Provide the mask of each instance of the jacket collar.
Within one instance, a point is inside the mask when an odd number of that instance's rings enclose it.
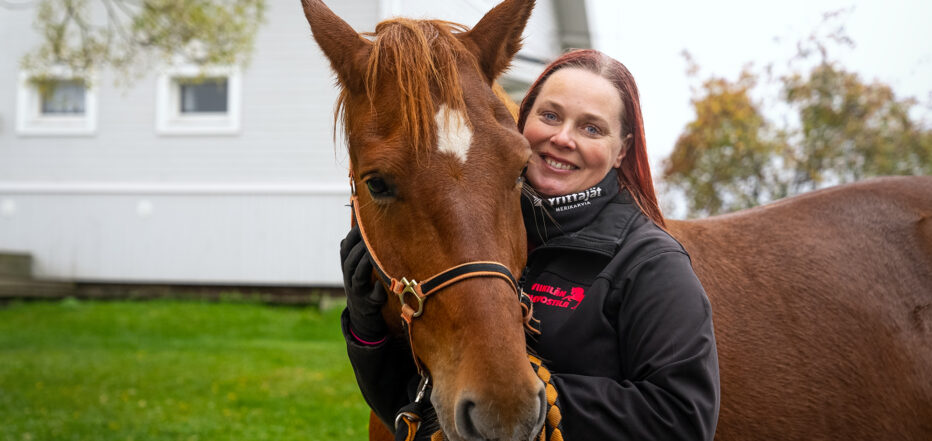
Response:
[[[631,223],[637,216],[639,210],[627,190],[622,190],[606,205],[590,224],[576,231],[552,238],[537,248],[556,248],[588,250],[611,257],[615,254],[627,235]]]
[[[613,255],[624,238],[630,223],[639,211],[627,189],[619,191],[616,170],[611,170],[600,183],[586,191],[554,198],[538,198],[528,195],[522,196],[522,210],[530,248],[566,248],[591,250],[602,254]]]

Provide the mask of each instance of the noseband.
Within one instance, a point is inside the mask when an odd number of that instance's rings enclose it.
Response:
[[[492,261],[471,261],[448,268],[420,282],[412,278],[403,277],[399,279],[392,277],[385,272],[381,263],[371,246],[359,214],[359,205],[357,196],[354,191],[351,200],[356,224],[359,228],[362,238],[369,253],[376,272],[381,280],[389,290],[397,296],[401,306],[401,316],[408,335],[413,358],[419,373],[424,377],[427,373],[423,368],[414,350],[412,327],[413,320],[423,314],[425,301],[429,296],[435,294],[443,289],[466,279],[482,277],[491,277],[505,280],[518,297],[527,315],[529,311],[523,300],[523,293],[518,287],[518,283],[508,268],[500,263]],[[415,297],[417,308],[410,306],[405,300],[408,295]]]

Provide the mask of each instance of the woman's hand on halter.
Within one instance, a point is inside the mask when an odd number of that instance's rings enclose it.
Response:
[[[387,294],[381,283],[374,282],[372,277],[373,267],[368,250],[362,238],[358,227],[353,227],[341,243],[341,258],[345,292],[351,332],[357,341],[364,344],[377,344],[383,342],[388,331],[380,312],[382,307],[387,302]]]

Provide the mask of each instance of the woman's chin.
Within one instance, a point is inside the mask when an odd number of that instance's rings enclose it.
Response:
[[[544,196],[561,196],[575,191],[578,184],[577,179],[572,179],[576,176],[570,176],[572,173],[564,172],[556,173],[538,170],[529,169],[527,176],[529,184],[540,194]]]
[[[570,193],[569,186],[561,182],[552,182],[548,180],[544,180],[543,182],[537,183],[530,181],[531,186],[536,190],[538,194],[549,197],[560,196]]]

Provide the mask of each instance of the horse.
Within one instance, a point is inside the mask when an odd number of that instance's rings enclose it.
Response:
[[[880,178],[812,192],[736,213],[690,221],[667,221],[669,231],[689,252],[694,269],[712,303],[720,369],[721,406],[716,435],[717,440],[777,439],[786,440],[932,440],[932,176]]]
[[[883,178],[814,192],[733,214],[692,221],[668,221],[667,230],[684,245],[712,304],[720,365],[722,398],[716,440],[931,439],[932,420],[932,177]],[[526,263],[525,236],[519,206],[521,170],[530,152],[493,82],[520,48],[520,36],[534,3],[530,0],[507,0],[495,7],[470,30],[447,22],[398,19],[381,22],[367,40],[317,0],[304,0],[304,9],[315,38],[336,73],[341,89],[338,107],[347,139],[354,185],[358,188],[357,221],[370,227],[369,246],[387,273],[425,277],[468,260],[495,260],[517,274]],[[540,383],[526,363],[521,309],[511,288],[501,279],[472,278],[451,286],[429,299],[422,315],[409,328],[414,357],[433,375],[434,391],[430,398],[447,439],[528,439],[541,429],[544,406]],[[406,300],[388,303],[382,313],[393,333],[404,335],[398,319]],[[387,427],[374,414],[370,416],[370,439],[393,439]]]
[[[355,199],[356,221],[367,229],[366,242],[383,273],[406,276],[389,287],[402,301],[389,301],[382,312],[393,333],[403,335],[398,316],[407,312],[409,341],[416,361],[430,376],[433,385],[430,399],[444,434],[451,440],[498,439],[528,439],[544,425],[546,402],[544,385],[528,360],[524,334],[525,316],[514,282],[503,276],[465,278],[449,285],[418,306],[426,289],[414,283],[467,262],[491,262],[519,275],[526,261],[526,242],[520,207],[523,169],[532,151],[517,129],[514,116],[492,86],[521,46],[521,35],[533,7],[533,1],[508,0],[491,10],[471,29],[443,21],[398,19],[380,22],[370,40],[360,35],[319,0],[302,0],[304,11],[316,41],[330,62],[341,89],[335,118],[341,118],[347,141]],[[383,422],[375,421],[372,430],[386,432]]]

